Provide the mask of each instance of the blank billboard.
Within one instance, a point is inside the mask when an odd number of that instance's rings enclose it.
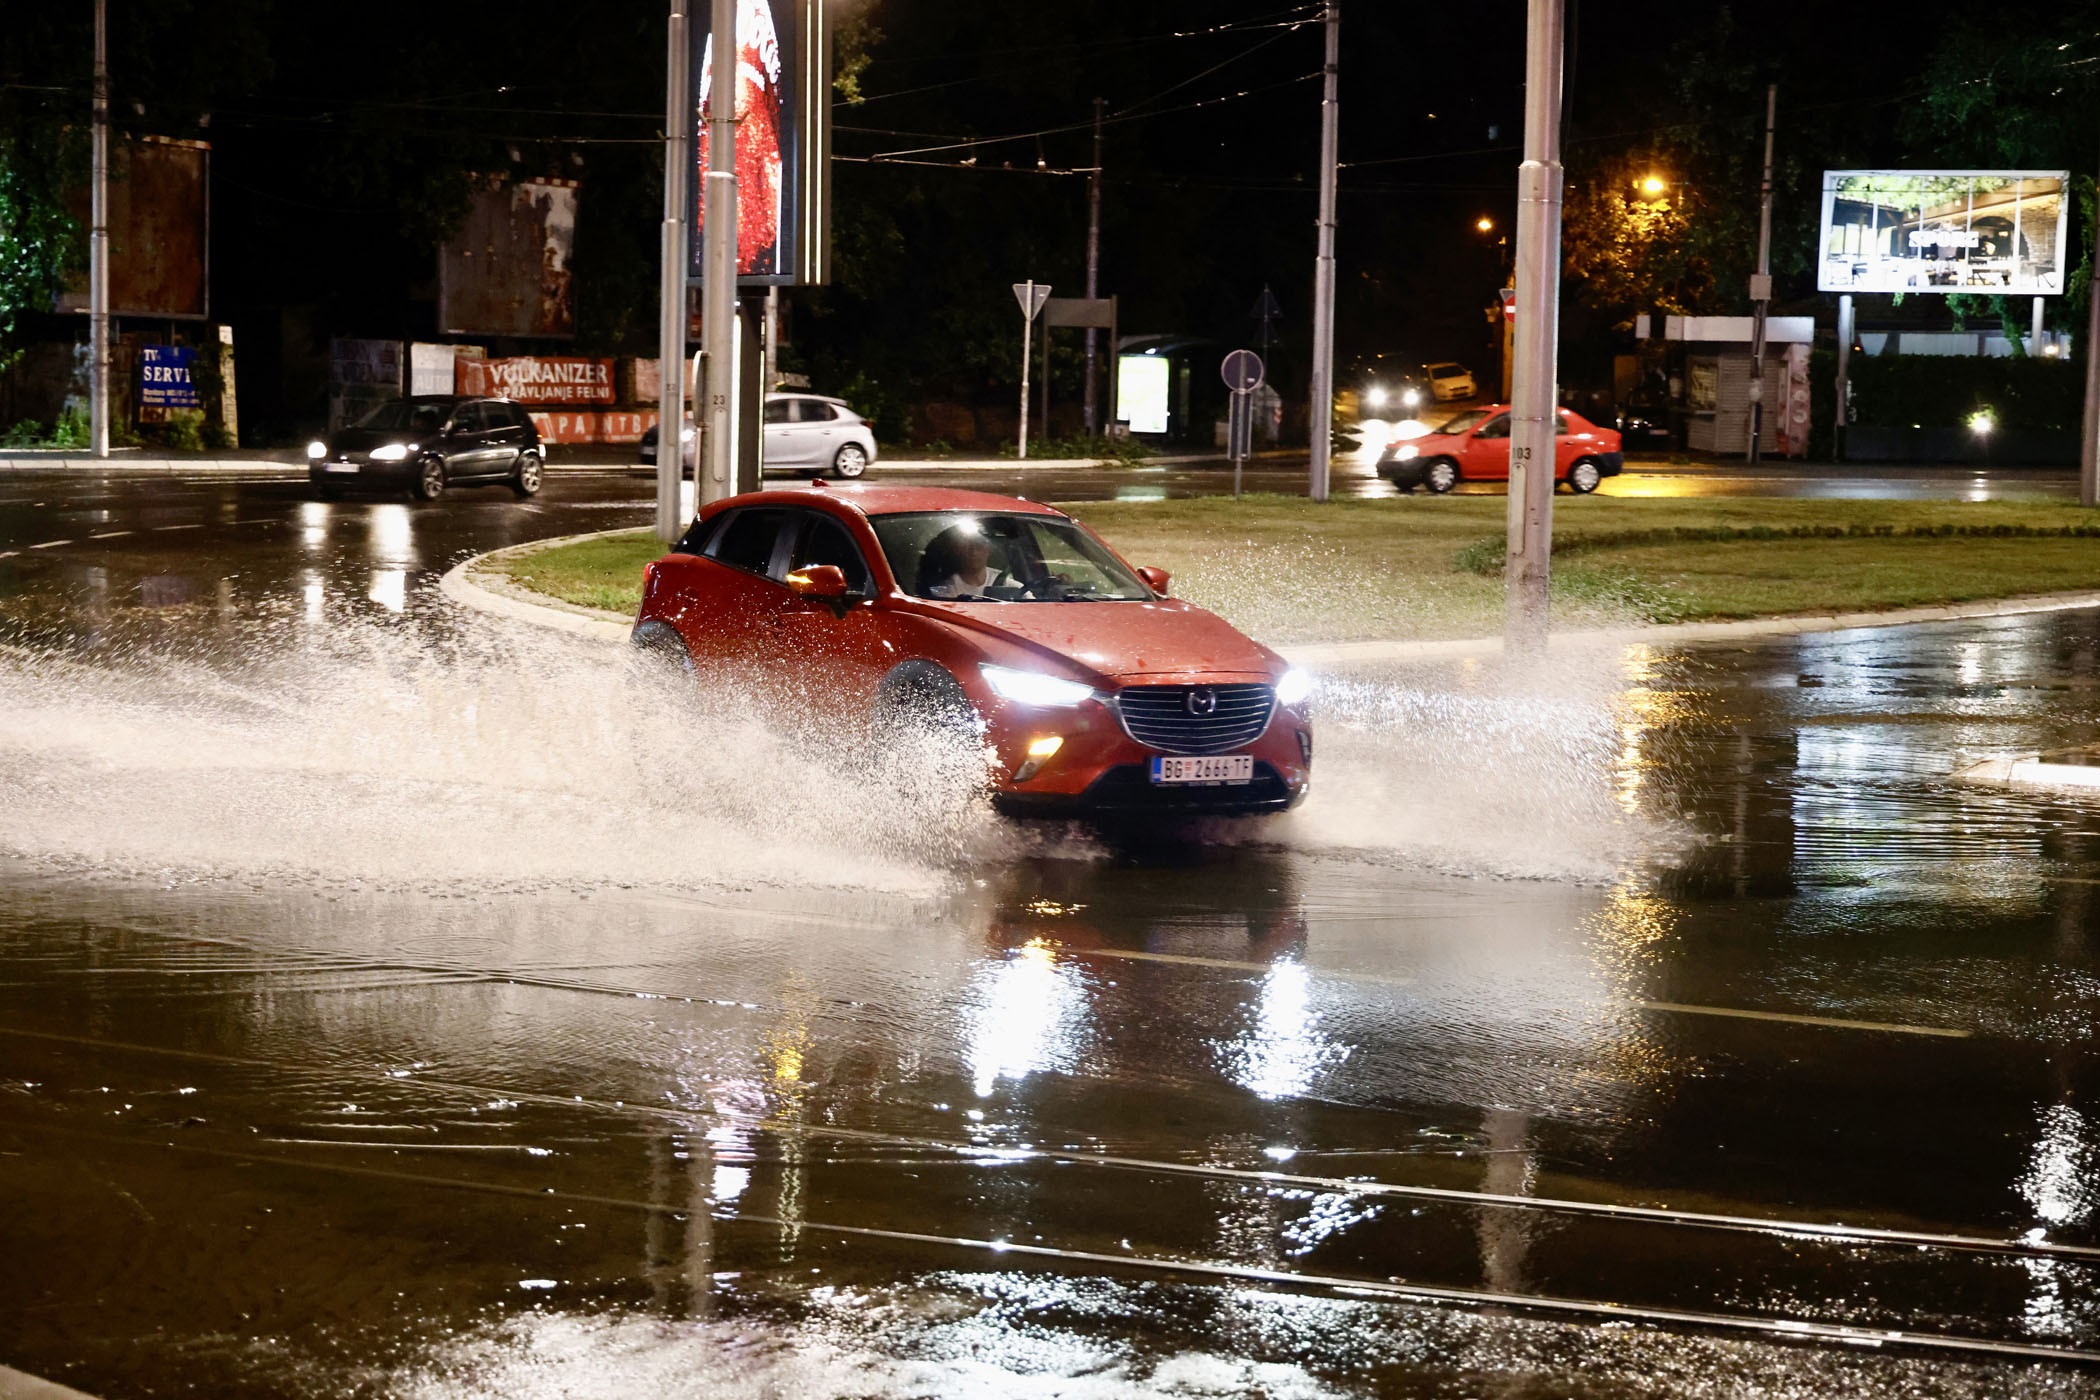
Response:
[[[108,208],[110,243],[110,302],[113,315],[174,319],[209,319],[209,144],[151,136],[112,142]],[[71,196],[68,206],[79,222],[83,254],[80,273],[58,298],[57,309],[63,312],[86,312],[89,308],[85,250],[91,223],[89,190],[84,184]]]
[[[1140,354],[1129,354],[1118,357],[1117,410],[1134,434],[1166,434],[1170,427],[1170,362],[1167,358]]]
[[[568,338],[573,336],[572,265],[579,191],[575,180],[493,180],[477,190],[459,234],[439,252],[439,331],[446,334],[509,336],[525,338]]]
[[[2067,173],[2062,171],[1827,171],[1824,175],[1818,266],[1818,290],[1859,293],[2054,295],[2063,292]]]

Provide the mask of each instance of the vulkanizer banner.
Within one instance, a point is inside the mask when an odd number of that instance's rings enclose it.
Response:
[[[455,362],[455,392],[463,395],[501,397],[526,405],[555,404],[563,405],[610,404],[617,401],[612,359],[532,356],[491,359],[458,358]]]

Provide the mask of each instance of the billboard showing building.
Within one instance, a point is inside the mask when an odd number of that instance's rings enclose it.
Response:
[[[815,285],[829,279],[829,208],[830,73],[829,28],[822,0],[738,0],[735,34],[739,282],[748,285]],[[694,17],[694,166],[690,178],[692,243],[689,276],[701,278],[706,174],[710,156],[706,123],[716,51],[705,6]]]
[[[209,145],[203,142],[154,137],[112,141],[108,213],[110,240],[110,307],[115,315],[197,320],[209,319]],[[62,292],[56,308],[64,313],[89,311],[86,246],[90,225],[90,192],[83,184],[67,202],[80,227],[82,273]]]
[[[1825,171],[1818,267],[1818,290],[1859,293],[1988,293],[2008,295],[2053,295],[2063,292],[2067,173],[2062,171]]]
[[[477,191],[459,235],[439,255],[439,328],[445,334],[559,338],[573,337],[572,269],[578,190],[574,180],[495,181]]]

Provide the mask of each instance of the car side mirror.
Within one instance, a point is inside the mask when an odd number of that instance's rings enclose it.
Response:
[[[848,593],[848,581],[842,569],[836,565],[821,564],[808,566],[786,574],[786,584],[794,596],[815,601],[834,602],[844,599]]]
[[[1151,566],[1142,566],[1137,569],[1138,576],[1157,594],[1164,597],[1168,595],[1171,576],[1166,570]]]

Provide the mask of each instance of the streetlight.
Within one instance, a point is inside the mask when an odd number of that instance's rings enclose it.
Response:
[[[1635,188],[1643,200],[1661,200],[1668,192],[1668,182],[1662,175],[1651,173],[1634,182]]]
[[[1490,217],[1483,215],[1476,222],[1475,226],[1476,230],[1483,234],[1491,233],[1495,227],[1494,221]]]

